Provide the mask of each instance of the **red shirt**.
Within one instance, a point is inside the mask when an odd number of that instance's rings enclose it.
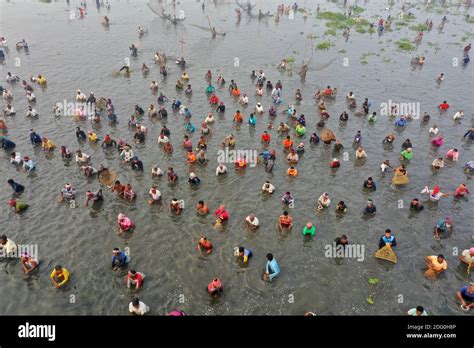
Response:
[[[215,216],[215,217],[219,218],[223,221],[227,221],[229,217],[229,215],[228,213],[225,209],[221,210],[220,208],[216,210],[214,214]]]
[[[449,104],[447,103],[441,103],[440,105],[439,103],[439,108],[442,110],[447,110],[449,108]]]
[[[270,140],[270,134],[266,133],[267,134],[263,133],[261,137],[262,141],[267,142],[271,141]]]
[[[129,280],[130,280],[132,285],[133,283],[136,287],[137,288],[141,287],[143,280],[141,274],[138,272],[137,271],[135,279],[132,279],[129,273],[127,276],[127,285]]]

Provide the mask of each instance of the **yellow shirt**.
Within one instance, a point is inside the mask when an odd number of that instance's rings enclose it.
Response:
[[[49,150],[54,148],[55,146],[55,144],[50,140],[49,140],[45,143],[43,143],[43,147],[44,149],[48,149]]]
[[[438,262],[438,257],[435,255],[431,256],[428,257],[428,258],[432,263],[430,268],[437,272],[443,271],[447,269],[448,266],[446,260],[442,260],[444,261],[441,263]]]
[[[91,142],[95,142],[93,143],[97,142],[98,138],[96,134],[94,133],[92,133],[88,135],[89,141]]]
[[[62,267],[62,271],[59,275],[54,268],[50,276],[50,278],[56,280],[56,279],[60,281],[58,285],[59,286],[63,286],[69,279],[69,272],[66,268]]]

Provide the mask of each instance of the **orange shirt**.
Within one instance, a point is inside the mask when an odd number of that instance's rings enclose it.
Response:
[[[240,89],[237,88],[232,91],[233,96],[240,96]]]
[[[240,167],[246,167],[246,163],[247,164],[245,159],[238,159],[236,162],[236,164]]]
[[[291,216],[287,215],[289,216],[281,215],[279,219],[281,225],[285,226],[289,226],[292,222],[292,220]]]
[[[288,175],[294,177],[296,177],[298,175],[298,171],[295,167],[294,169],[289,168],[287,172]]]
[[[194,152],[189,152],[187,158],[187,162],[192,163],[196,162],[196,154],[195,156]]]
[[[241,113],[236,113],[234,116],[234,121],[239,123],[243,122],[243,118]]]
[[[283,141],[283,145],[285,149],[290,149],[293,145],[293,141],[290,139],[286,139]]]

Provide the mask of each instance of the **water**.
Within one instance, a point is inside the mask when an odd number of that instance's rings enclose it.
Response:
[[[195,315],[300,315],[309,310],[323,315],[402,314],[413,306],[424,305],[429,314],[462,315],[455,298],[456,289],[468,282],[469,276],[453,254],[453,248],[464,250],[472,245],[472,203],[467,200],[442,199],[437,206],[426,204],[422,213],[413,215],[406,207],[425,185],[440,184],[444,192],[452,192],[462,182],[472,187],[472,178],[463,173],[461,164],[473,159],[472,144],[460,141],[472,117],[472,67],[452,67],[453,57],[461,58],[464,32],[473,32],[473,26],[464,22],[465,8],[447,7],[439,12],[413,8],[417,24],[431,17],[436,25],[413,54],[397,52],[394,42],[403,37],[413,38],[417,34],[406,27],[379,35],[353,33],[347,43],[340,34],[326,38],[335,44],[329,51],[315,51],[304,85],[297,76],[278,72],[274,66],[284,57],[296,56],[295,67],[310,57],[308,34],[321,36],[326,29],[323,21],[315,19],[315,4],[300,0],[300,6],[313,7],[306,22],[298,12],[293,21],[283,17],[278,25],[271,19],[258,21],[243,14],[240,23],[236,22],[233,2],[215,5],[188,0],[176,5],[176,11],[185,10],[185,25],[172,26],[151,12],[144,1],[113,1],[109,11],[88,0],[86,18],[69,20],[69,11],[80,2],[1,1],[1,33],[8,39],[10,48],[5,65],[0,66],[3,86],[7,70],[24,77],[40,73],[48,79],[47,89],[35,88],[39,120],[27,120],[23,115],[27,105],[20,85],[13,88],[16,116],[8,118],[9,137],[16,142],[18,151],[37,160],[39,169],[30,175],[9,165],[9,154],[1,153],[0,176],[5,180],[10,177],[28,187],[22,197],[31,207],[22,215],[12,213],[6,203],[12,193],[5,182],[0,191],[2,231],[18,244],[38,244],[41,266],[37,274],[25,278],[17,262],[1,262],[1,314],[89,314],[124,315],[132,294],[126,290],[124,279],[109,272],[112,247],[131,247],[132,267],[148,276],[138,296],[159,316],[176,307]],[[184,124],[180,116],[169,111],[168,123],[175,152],[168,158],[155,142],[162,124],[144,118],[143,123],[150,131],[145,145],[133,147],[145,165],[145,174],[137,174],[119,162],[115,151],[104,151],[98,146],[77,143],[74,132],[77,125],[70,117],[53,118],[52,107],[56,102],[73,101],[77,89],[112,99],[120,120],[119,126],[79,124],[84,130],[93,129],[102,137],[106,134],[132,142],[134,134],[127,129],[127,120],[136,103],[145,108],[157,99],[149,90],[150,80],[157,80],[161,91],[170,98],[176,96],[175,83],[182,71],[170,60],[168,77],[163,80],[152,60],[155,50],[165,51],[168,56],[179,56],[181,38],[194,92],[192,97],[179,96],[191,110],[197,128],[210,110],[204,91],[206,70],[212,69],[214,79],[221,73],[228,83],[216,93],[226,102],[227,112],[218,118],[208,142],[209,165],[192,169],[203,180],[198,190],[191,189],[185,179],[189,171],[181,145]],[[258,100],[268,109],[272,101],[267,91],[262,98],[256,97],[249,73],[262,68],[273,84],[280,78],[283,84],[283,107],[293,101],[296,87],[302,90],[303,100],[296,110],[306,115],[308,133],[316,131],[317,115],[313,92],[328,85],[339,88],[339,97],[329,104],[329,126],[344,145],[350,159],[333,175],[328,168],[333,146],[309,146],[308,137],[304,139],[307,148],[298,165],[299,178],[288,179],[280,138],[273,129],[271,147],[277,148],[277,161],[272,175],[266,173],[261,165],[223,178],[215,178],[217,147],[231,131],[237,136],[237,148],[261,149],[260,136],[267,124],[267,115],[259,117],[256,129],[232,129],[232,116],[236,109],[242,109],[245,119]],[[420,103],[421,112],[428,111],[447,139],[439,154],[455,146],[461,150],[458,164],[449,163],[438,175],[431,172],[430,165],[437,153],[430,145],[427,126],[416,120],[398,134],[393,149],[383,149],[380,142],[388,132],[394,132],[393,122],[380,115],[374,126],[350,112],[349,123],[339,124],[338,115],[346,108],[343,96],[352,90],[360,102],[367,95],[374,111],[380,112],[379,104],[389,100]],[[27,136],[30,128],[73,151],[79,148],[91,156],[94,167],[101,163],[117,171],[122,182],[130,182],[139,195],[136,203],[128,203],[105,191],[105,204],[88,208],[82,207],[85,190],[98,188],[97,181],[84,179],[76,164],[65,165],[58,150],[48,155],[32,147]],[[186,200],[186,209],[180,217],[170,216],[165,207],[147,206],[151,166],[155,164],[164,169],[172,165],[180,176],[180,183],[173,188],[163,179],[156,181],[166,203],[173,197]],[[406,137],[413,141],[415,156],[408,166],[410,185],[394,190],[390,187],[391,175],[380,175],[379,165],[385,158],[397,165],[400,145]],[[323,248],[344,232],[352,243],[365,244],[365,261],[326,259]],[[213,217],[197,217],[192,207],[202,198],[213,210],[223,202],[230,211],[230,221],[224,233],[213,230]],[[396,266],[372,258],[384,228],[391,228],[398,239]],[[276,225],[283,209],[279,198],[289,189],[297,200],[291,212],[295,225],[290,235],[281,236]],[[440,280],[434,282],[425,280],[423,256],[445,253],[449,267]],[[58,262],[73,272],[69,287],[63,292],[52,287],[47,276]],[[260,280],[267,252],[273,252],[283,270],[278,280],[270,284]],[[389,13],[386,2],[367,1],[362,16],[370,20],[398,14],[400,2]],[[138,224],[132,237],[125,240],[115,234],[116,216],[122,211]],[[438,218],[448,216],[454,219],[455,229],[450,238],[434,241],[432,230]],[[71,182],[79,193],[78,208],[70,209],[56,201],[65,182]],[[361,129],[368,158],[364,166],[355,165],[351,139]],[[249,108],[241,108],[226,92],[231,78],[250,96]],[[242,270],[233,259],[233,248],[242,244],[255,252],[248,268]],[[226,289],[222,299],[210,300],[204,288],[215,275],[221,278]],[[139,47],[139,58],[131,58],[131,76],[127,78],[114,74],[129,56],[131,42]],[[195,249],[200,234],[206,234],[216,248],[210,256],[200,257]],[[315,202],[325,190],[333,197],[330,210],[317,215]],[[244,217],[254,212],[262,225],[255,234],[245,230]],[[212,39],[209,32],[189,25],[207,26],[207,17],[227,36]],[[378,209],[376,216],[366,220],[361,212],[368,197],[373,199]],[[316,237],[308,242],[300,233],[307,221],[313,221],[317,228]],[[260,195],[261,185],[268,179],[278,188],[271,198]],[[379,186],[375,193],[363,193],[362,182],[371,175]],[[350,209],[344,218],[336,218],[333,206],[343,199]],[[412,69],[409,63],[414,54],[424,54],[427,60],[422,69]],[[343,1],[320,2],[321,10],[340,11]],[[15,50],[13,43],[25,38],[30,46],[29,55]],[[435,107],[444,99],[452,106],[446,116],[440,116]],[[461,123],[453,123],[452,116],[457,109],[464,109],[466,115]],[[276,11],[275,2],[261,1],[262,11]],[[449,21],[442,33],[435,29],[446,12]],[[446,81],[439,87],[434,80],[441,71],[446,73]],[[152,69],[146,78],[139,72],[143,61]],[[109,29],[99,24],[103,14],[111,18]],[[149,30],[140,40],[136,30],[140,24]],[[360,62],[362,53],[380,54],[367,57],[368,65]],[[367,283],[369,276],[381,279],[375,287]],[[15,58],[20,57],[21,67],[14,67]],[[406,205],[402,210],[397,207],[399,199]],[[374,306],[365,300],[372,294]],[[198,134],[192,135],[193,144],[197,144]],[[277,123],[287,118],[279,113]]]

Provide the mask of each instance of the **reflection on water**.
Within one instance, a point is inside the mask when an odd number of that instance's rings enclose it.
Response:
[[[471,246],[470,216],[474,213],[470,200],[443,199],[437,204],[425,203],[425,211],[415,214],[408,211],[409,202],[427,185],[440,184],[444,192],[452,192],[463,181],[469,186],[472,178],[462,172],[461,165],[472,158],[472,145],[459,140],[470,125],[471,112],[472,67],[451,67],[452,58],[462,56],[462,36],[473,35],[473,26],[464,21],[465,9],[453,7],[428,11],[420,4],[410,8],[419,24],[431,17],[436,26],[445,12],[449,19],[442,32],[428,31],[413,54],[398,51],[394,43],[401,38],[413,38],[417,33],[402,25],[380,35],[353,31],[347,42],[338,30],[336,37],[326,33],[325,21],[315,20],[315,5],[301,0],[299,4],[313,7],[306,21],[298,11],[293,20],[283,16],[280,20],[251,18],[244,13],[237,22],[233,3],[203,3],[191,1],[165,7],[170,14],[184,9],[187,21],[176,26],[154,14],[143,1],[111,2],[111,10],[89,3],[84,19],[68,17],[79,2],[56,2],[1,1],[2,33],[9,41],[6,64],[0,67],[1,77],[9,71],[24,78],[41,73],[49,80],[46,88],[36,88],[38,120],[28,120],[24,116],[27,104],[20,84],[12,88],[17,116],[7,118],[8,136],[16,142],[18,151],[37,160],[37,171],[27,174],[10,166],[8,153],[1,153],[0,177],[11,178],[27,186],[22,198],[31,205],[24,214],[14,215],[4,203],[0,207],[3,231],[17,243],[37,243],[42,264],[37,274],[26,279],[16,262],[2,262],[0,310],[6,314],[126,314],[130,295],[122,279],[109,272],[111,251],[116,246],[130,246],[132,267],[148,275],[139,297],[158,315],[178,306],[189,314],[302,314],[308,310],[321,314],[400,314],[417,305],[423,305],[430,314],[460,314],[454,292],[470,278],[452,252],[454,246],[462,250]],[[133,134],[126,125],[136,103],[145,109],[158,101],[149,88],[152,79],[169,99],[178,96],[193,113],[192,120],[198,129],[211,108],[205,94],[207,69],[227,80],[226,86],[217,88],[217,94],[228,106],[225,115],[219,115],[208,140],[208,165],[191,169],[203,180],[198,190],[191,189],[185,179],[190,172],[181,145],[184,127],[183,118],[166,103],[174,153],[166,156],[156,142],[162,123],[142,118],[149,132],[145,145],[132,147],[145,165],[145,174],[137,174],[119,162],[117,153],[76,141],[75,126],[95,130],[102,139],[105,134],[133,143]],[[232,116],[239,108],[246,119],[257,101],[267,109],[272,103],[269,91],[260,97],[255,96],[250,71],[264,69],[268,80],[283,83],[283,94],[275,124],[287,119],[281,110],[294,101],[295,90],[300,87],[303,98],[296,110],[306,115],[306,150],[298,163],[299,177],[291,180],[285,175],[288,168],[276,128],[269,131],[278,156],[272,174],[266,173],[262,164],[239,173],[230,168],[228,176],[216,178],[217,150],[229,132],[237,136],[237,148],[261,150],[260,135],[267,127],[267,115],[259,116],[255,129],[232,127]],[[129,204],[106,191],[104,204],[86,208],[82,207],[84,191],[98,189],[98,181],[85,179],[74,163],[63,163],[58,151],[46,155],[39,149],[33,149],[27,136],[31,128],[74,151],[80,149],[91,156],[94,167],[101,163],[117,172],[122,183],[131,183],[138,195],[137,201]],[[347,108],[344,97],[351,90],[359,102],[368,97],[375,112],[387,101],[420,102],[421,112],[428,111],[446,138],[446,144],[438,151],[432,148],[427,127],[415,119],[404,129],[394,129],[393,120],[381,115],[373,125]],[[69,117],[53,117],[52,105],[65,99],[73,102],[76,89],[112,99],[120,122],[110,127],[105,115],[100,125],[72,122]],[[328,104],[328,126],[344,144],[348,157],[337,171],[331,171],[328,164],[334,155],[332,146],[322,144],[309,146],[309,133],[320,132],[313,92],[328,85],[338,88],[339,96]],[[385,158],[397,165],[400,146],[407,137],[413,141],[415,157],[408,166],[410,184],[403,188],[391,189],[391,173],[381,174],[379,167]],[[324,258],[324,247],[342,234],[347,234],[351,243],[365,244],[365,261]],[[305,83],[301,83],[298,75],[279,72],[275,67],[282,58],[295,57],[294,70],[311,57],[309,34],[316,36],[313,47],[325,40],[334,44],[329,50],[314,50]],[[389,227],[398,239],[396,266],[373,259],[381,234]],[[213,230],[213,216],[198,217],[192,207],[201,199],[213,210],[225,203],[232,217],[224,231]],[[445,253],[449,269],[434,285],[423,278],[424,256]],[[171,61],[181,55],[180,39],[184,41],[184,53],[194,93],[189,99],[175,90],[175,83],[183,71]],[[290,210],[295,227],[287,236],[278,233],[278,217],[285,208],[279,198],[288,190],[295,198],[295,207]],[[361,16],[371,21],[399,13],[399,2],[388,12],[386,2],[366,1]],[[67,291],[57,291],[49,285],[49,271],[59,262],[73,273]],[[433,158],[453,147],[460,148],[460,160],[435,174],[429,169]],[[268,251],[274,254],[283,270],[278,280],[270,285],[260,280]],[[56,203],[61,188],[67,181],[73,183],[81,198],[75,210]],[[455,223],[454,234],[438,242],[433,239],[433,227],[440,217],[451,216]],[[128,239],[118,237],[115,232],[116,217],[120,211],[131,217],[138,226]],[[175,187],[149,175],[153,164],[165,170],[172,165],[181,178]],[[233,248],[242,244],[255,253],[247,269],[240,269],[233,258]],[[210,300],[204,288],[215,275],[221,278],[226,289],[221,300]],[[356,131],[361,129],[368,158],[364,163],[355,161],[352,141]],[[241,107],[226,91],[232,78],[249,97],[249,106]],[[211,255],[199,256],[195,246],[200,235],[205,234],[216,247]],[[148,189],[155,182],[164,197],[164,206],[147,206]],[[169,215],[167,204],[172,197],[186,200],[185,212],[179,217]],[[138,58],[131,57],[130,77],[114,74],[129,56],[132,42],[138,47]],[[152,57],[157,50],[169,56],[167,78],[162,76]],[[333,202],[328,212],[316,213],[316,202],[322,192],[329,192]],[[257,232],[248,232],[243,219],[252,211],[261,220]],[[369,196],[377,206],[377,215],[366,219],[361,212]],[[300,234],[307,221],[314,221],[317,235],[310,241]],[[411,69],[410,58],[417,53],[427,56],[423,69]],[[192,26],[208,27],[207,18],[226,35],[212,39],[209,31]],[[377,192],[364,193],[361,183],[371,175],[377,184]],[[267,179],[277,188],[272,197],[262,196],[259,189]],[[321,10],[341,11],[343,0],[320,3]],[[336,217],[333,207],[342,199],[348,207],[346,216]],[[392,147],[381,147],[382,139],[391,131],[398,137]],[[13,49],[13,44],[23,38],[30,44],[29,53]],[[444,99],[453,107],[441,117],[435,107]],[[452,113],[464,108],[466,116],[459,124],[452,121]],[[366,271],[380,279],[380,286],[372,287],[365,278]],[[261,1],[262,12],[275,11],[274,2]],[[0,191],[0,201],[5,203],[11,195],[5,184]],[[349,122],[340,124],[337,116],[344,110],[349,111]],[[439,86],[434,78],[443,71],[447,79]],[[151,69],[146,77],[139,72],[144,61]],[[101,26],[100,16],[108,15],[111,26]],[[149,32],[138,38],[137,26],[144,26]],[[398,294],[404,294],[404,304],[397,303]],[[198,131],[190,138],[197,145]],[[370,295],[376,305],[366,303]],[[399,210],[399,199],[406,204]],[[14,65],[17,56],[22,64]]]

